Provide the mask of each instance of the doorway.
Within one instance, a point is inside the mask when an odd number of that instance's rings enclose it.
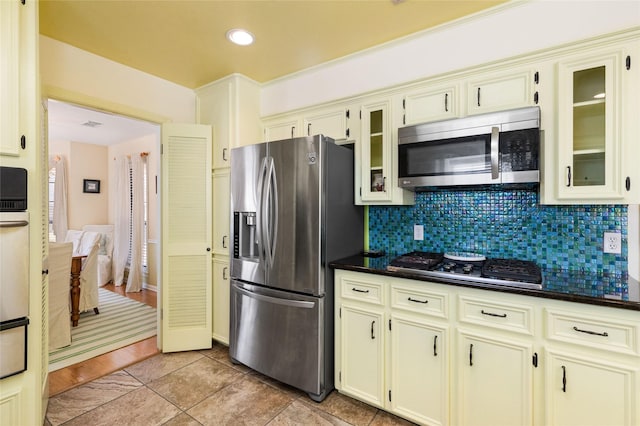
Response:
[[[114,179],[116,157],[136,155],[143,152],[148,154],[146,187],[148,194],[145,223],[148,233],[146,250],[143,257],[147,258],[144,288],[147,291],[153,291],[156,296],[155,305],[159,288],[160,256],[160,188],[159,184],[160,166],[160,125],[131,117],[52,99],[46,101],[47,116],[47,132],[50,158],[57,156],[66,157],[69,176],[67,184],[68,194],[68,229],[81,229],[83,225],[96,224],[113,224],[115,215],[113,199],[115,190]],[[100,181],[100,192],[88,194],[83,191],[84,180]],[[125,287],[114,287],[117,292]],[[155,339],[153,350],[157,351]]]

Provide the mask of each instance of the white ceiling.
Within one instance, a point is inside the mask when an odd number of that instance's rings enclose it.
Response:
[[[69,141],[107,146],[153,134],[159,134],[159,126],[156,124],[118,115],[90,109],[54,100],[48,100],[48,134],[49,142]],[[94,128],[83,124],[88,122],[101,123]]]

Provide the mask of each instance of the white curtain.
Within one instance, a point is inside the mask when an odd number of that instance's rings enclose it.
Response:
[[[116,286],[122,286],[129,252],[130,218],[131,207],[130,200],[130,187],[129,160],[126,156],[116,157],[116,185],[114,244],[113,259],[113,281]]]
[[[53,231],[56,237],[56,241],[63,242],[66,236],[68,228],[67,207],[67,175],[64,157],[60,156],[55,156],[54,161],[53,168],[55,168],[54,198],[53,215]]]
[[[138,292],[142,290],[143,280],[142,250],[144,235],[144,176],[146,156],[134,155],[131,160],[131,170],[132,182],[131,187],[132,203],[132,211],[131,220],[132,224],[131,241],[131,260],[127,284],[126,288],[126,292]]]

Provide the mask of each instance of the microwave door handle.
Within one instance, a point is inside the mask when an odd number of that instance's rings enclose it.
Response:
[[[492,127],[491,132],[491,152],[490,156],[491,162],[491,179],[499,179],[499,127]]]

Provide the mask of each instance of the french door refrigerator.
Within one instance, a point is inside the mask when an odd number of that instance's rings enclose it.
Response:
[[[331,261],[361,252],[363,245],[363,209],[354,205],[354,159],[352,150],[335,144],[331,138],[317,136],[270,142],[233,149],[231,159],[231,234],[233,238],[231,254],[230,325],[230,355],[232,359],[268,376],[304,391],[314,400],[321,401],[333,390],[333,299],[333,271],[327,266]]]

